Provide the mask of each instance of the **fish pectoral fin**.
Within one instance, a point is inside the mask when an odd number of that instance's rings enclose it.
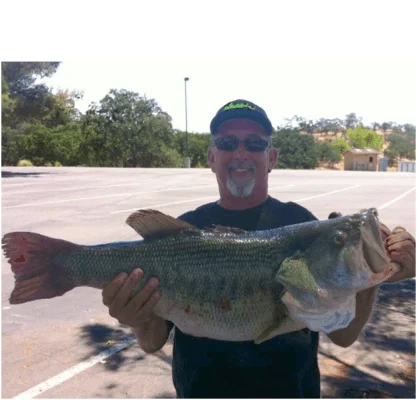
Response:
[[[303,258],[296,258],[292,257],[290,258],[286,258],[281,264],[275,278],[279,282],[285,286],[287,290],[291,292],[291,289],[301,290],[305,292],[316,293],[320,293],[321,289],[316,282],[309,269],[307,261]]]
[[[261,333],[255,340],[255,344],[259,344],[268,340],[276,336],[300,330],[306,327],[306,324],[302,323],[303,322],[293,320],[290,316],[285,316],[284,319],[279,320],[276,321]]]
[[[139,210],[133,213],[127,218],[126,223],[145,239],[147,239],[166,236],[173,233],[178,233],[192,230],[197,231],[196,227],[184,221],[182,221],[156,210],[146,209],[148,210]]]

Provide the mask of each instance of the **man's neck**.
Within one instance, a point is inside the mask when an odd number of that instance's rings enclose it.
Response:
[[[255,207],[261,204],[268,198],[268,194],[266,192],[264,195],[258,196],[252,196],[245,198],[241,198],[230,196],[222,196],[218,202],[220,206],[226,209],[233,210],[241,210]]]

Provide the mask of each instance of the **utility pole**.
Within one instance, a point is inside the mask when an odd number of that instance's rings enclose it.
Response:
[[[187,108],[187,81],[189,81],[189,78],[187,77],[184,78],[185,92],[185,112],[186,132],[186,147],[185,156],[186,154],[185,161],[185,168],[190,168],[189,145],[188,147],[188,127]]]

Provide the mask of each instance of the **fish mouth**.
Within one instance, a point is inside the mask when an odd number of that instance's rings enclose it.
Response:
[[[370,208],[366,212],[361,214],[362,232],[362,248],[365,264],[374,273],[379,273],[384,271],[388,262],[386,253],[382,239],[380,230],[377,210],[374,208]]]

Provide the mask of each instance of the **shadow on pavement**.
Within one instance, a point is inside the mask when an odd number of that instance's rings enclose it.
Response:
[[[172,393],[168,392],[164,392],[162,393],[157,395],[151,398],[159,398],[157,399],[162,398],[162,399],[165,398],[176,398],[176,396]]]
[[[322,383],[325,382],[328,387],[333,389],[329,392],[322,393],[322,398],[415,398],[415,378],[410,376],[405,384],[403,382],[393,383],[382,380],[361,371],[354,366],[347,364],[333,356],[325,355],[328,360],[333,361],[333,365],[329,369],[330,373],[322,374]],[[322,373],[324,368],[321,367]]]
[[[106,392],[104,393],[96,393],[93,398],[102,398],[106,399],[113,398],[117,398],[121,396],[118,394],[120,390],[120,385],[116,383],[109,383],[102,388]],[[126,397],[128,397],[127,394],[126,392]]]
[[[323,393],[324,398],[336,397],[341,398],[415,398],[415,285],[415,280],[407,280],[399,283],[381,285],[378,294],[378,299],[370,320],[364,329],[360,347],[353,350],[359,356],[353,365],[347,363],[333,354],[321,352],[324,357],[320,366],[322,373],[322,381],[327,388],[332,388],[331,393]],[[364,372],[364,365],[371,374]],[[387,377],[386,382],[382,377]]]
[[[1,177],[4,178],[23,177],[38,177],[41,175],[47,175],[54,174],[51,172],[16,172],[6,171],[2,171],[1,173]]]
[[[119,372],[119,374],[110,375],[116,380],[112,381],[108,376],[103,382],[98,393],[95,393],[94,398],[134,398],[137,390],[134,385],[126,382],[126,376],[131,376],[137,378],[145,368],[146,372],[146,376],[160,375],[161,372],[171,374],[172,357],[168,354],[164,348],[157,352],[151,355],[145,354],[139,347],[135,341],[134,343],[108,357],[101,366],[105,371],[114,372]],[[111,349],[112,346],[116,345],[133,336],[129,327],[122,325],[116,327],[104,324],[96,323],[92,324],[87,324],[81,327],[80,340],[91,349],[80,361],[85,361],[91,357],[96,356],[101,352]],[[162,392],[155,398],[175,398],[172,392]],[[153,367],[155,361],[154,356],[165,362],[161,365]],[[120,380],[120,377],[124,377],[125,379]]]
[[[370,351],[375,348],[407,354],[415,356],[415,294],[416,284],[415,280],[407,280],[394,284],[388,284],[382,285],[378,293],[378,299],[372,317],[365,330],[365,335],[364,348]]]
[[[109,349],[114,345],[119,343],[128,336],[132,336],[130,331],[123,329],[118,329],[102,324],[86,324],[81,329],[81,340],[92,349],[82,360],[84,361],[100,353]],[[125,366],[134,366],[137,362],[144,359],[143,355],[125,357],[126,347],[106,359],[106,361],[103,365],[106,370],[115,371],[119,370],[120,367]]]
[[[112,346],[119,343],[128,337],[132,337],[132,331],[128,328],[124,328],[121,324],[120,328],[116,328],[103,324],[85,324],[81,329],[81,340],[92,349],[81,361],[84,361],[96,355],[101,352],[108,350]],[[139,362],[145,359],[146,355],[143,355],[143,351],[139,351],[132,357],[131,352],[127,357],[126,353],[131,346],[128,347],[121,350],[106,359],[104,366],[105,370],[118,371],[122,366],[125,368],[135,368]],[[165,354],[163,349],[153,354],[155,356],[170,365],[172,365],[172,356]]]

